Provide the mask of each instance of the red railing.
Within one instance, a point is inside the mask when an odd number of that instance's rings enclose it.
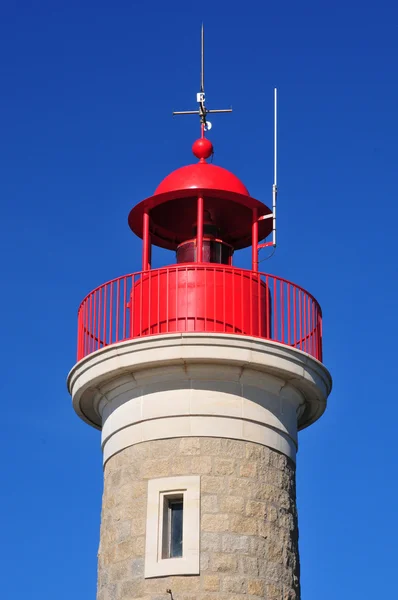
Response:
[[[313,296],[300,287],[276,276],[220,265],[207,265],[183,264],[123,276],[99,286],[84,299],[78,311],[78,360],[103,347],[133,338],[175,332],[185,332],[232,333],[269,339],[304,351],[322,361],[322,315],[320,306]]]

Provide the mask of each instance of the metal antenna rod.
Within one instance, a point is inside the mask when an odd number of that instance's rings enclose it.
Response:
[[[274,181],[272,187],[272,212],[264,216],[258,218],[260,220],[272,218],[272,241],[265,242],[257,245],[258,250],[268,247],[272,246],[275,251],[276,245],[276,215],[277,193],[277,88],[274,88],[274,140],[273,138],[274,146]],[[274,253],[273,251],[272,254],[266,258],[270,258]]]
[[[272,240],[272,244],[275,249],[276,245],[276,214],[277,192],[277,87],[274,90],[274,182],[272,188],[272,199],[273,223]]]
[[[204,93],[204,25],[202,22],[201,33],[201,80],[200,91]]]
[[[275,88],[274,91],[274,185],[277,186],[277,88]]]

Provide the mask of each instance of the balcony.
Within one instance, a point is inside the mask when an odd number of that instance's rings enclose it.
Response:
[[[320,306],[313,296],[302,288],[284,279],[271,275],[223,265],[197,264],[183,264],[121,276],[98,287],[83,300],[78,310],[78,338],[77,359],[79,360],[100,349],[113,344],[141,337],[173,333],[194,332],[232,334],[266,339],[298,349],[322,361],[322,315]]]

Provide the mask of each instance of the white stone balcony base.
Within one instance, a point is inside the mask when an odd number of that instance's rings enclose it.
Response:
[[[221,437],[258,443],[279,451],[295,461],[297,446],[297,430],[308,426],[323,414],[331,387],[331,378],[326,368],[319,361],[300,351],[272,341],[229,334],[179,333],[140,338],[109,346],[88,356],[75,365],[68,377],[68,386],[73,398],[73,405],[79,416],[94,427],[102,428],[102,443],[105,462],[116,453],[129,446],[149,440],[192,436]]]

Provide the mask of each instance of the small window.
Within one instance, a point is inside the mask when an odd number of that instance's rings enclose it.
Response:
[[[203,262],[229,265],[233,252],[233,248],[229,245],[221,241],[203,239]],[[196,262],[196,240],[190,240],[192,241],[185,242],[179,245],[176,251],[176,259],[178,264]]]
[[[162,558],[178,558],[183,556],[183,495],[173,496],[164,495],[163,522],[163,547]]]
[[[182,476],[150,480],[148,484],[148,499],[146,533],[145,573],[146,578],[170,575],[199,574],[199,532],[200,510],[200,476]]]

